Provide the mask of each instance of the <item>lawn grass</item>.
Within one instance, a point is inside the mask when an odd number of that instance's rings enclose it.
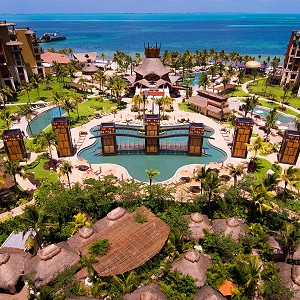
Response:
[[[29,91],[29,94],[30,102],[35,102],[39,100],[50,101],[52,97],[54,92],[71,93],[69,92],[71,91],[62,85],[53,77],[52,81],[48,85],[52,88],[49,90],[44,90],[49,86],[45,83],[41,83],[38,90],[37,89],[33,89]],[[27,92],[23,90],[17,92],[16,96],[12,97],[10,97],[8,101],[12,103],[27,103],[29,100],[27,94]],[[71,81],[72,79],[68,77],[67,76],[64,80],[65,83]]]
[[[283,99],[284,93],[284,92],[281,86],[268,86],[266,90],[265,84],[266,80],[265,78],[264,80],[260,80],[254,83],[250,83],[248,86],[248,90],[252,93],[268,98],[275,101],[280,102],[284,101],[289,103],[289,105],[295,108],[299,108],[300,106],[300,98],[297,97],[288,92],[285,99]]]
[[[226,93],[226,97],[246,97],[248,94],[243,91],[241,86],[236,86],[235,90],[227,94]]]
[[[183,103],[178,103],[178,106],[180,110],[186,112],[190,112],[197,113],[196,111],[190,108],[189,103],[190,102],[185,102]]]
[[[262,182],[266,175],[266,172],[271,168],[272,164],[269,160],[262,158],[256,158],[257,166],[257,168],[254,174],[256,176],[257,182],[258,184]]]
[[[273,102],[265,101],[260,100],[259,103],[259,105],[273,109],[273,108],[277,108],[280,113],[281,110],[279,105]],[[288,114],[295,116],[296,116],[299,114],[293,110],[292,110],[288,108],[287,108],[283,111],[282,111],[283,113]]]
[[[44,159],[40,159],[40,160],[39,164],[35,167],[27,170],[28,173],[32,173],[35,175],[35,179],[42,182],[43,181],[47,180],[49,182],[57,182],[58,180],[58,174],[55,172],[51,170],[46,170],[42,167],[50,160],[46,158]]]

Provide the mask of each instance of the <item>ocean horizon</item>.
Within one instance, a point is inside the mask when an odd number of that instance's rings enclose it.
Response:
[[[250,55],[257,58],[260,54],[264,60],[268,55],[272,58],[275,56],[280,57],[282,63],[292,29],[300,29],[300,14],[287,14],[237,13],[208,13],[163,13],[159,14],[147,13],[77,13],[67,14],[63,13],[55,14],[0,14],[0,20],[5,20],[16,23],[18,28],[27,27],[36,31],[38,37],[47,32],[59,32],[67,37],[67,40],[40,45],[45,50],[51,47],[55,49],[72,48],[74,52],[88,52],[97,51],[99,56],[103,52],[109,60],[114,54],[117,49],[133,56],[136,52],[143,53],[144,45],[149,43],[153,46],[157,42],[161,47],[161,51],[167,50],[171,51],[175,50],[182,53],[186,50],[193,51],[214,48],[217,52],[223,49],[227,52],[236,51],[243,55]]]

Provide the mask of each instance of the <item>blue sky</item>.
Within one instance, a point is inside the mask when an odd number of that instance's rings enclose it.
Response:
[[[108,0],[20,0],[0,0],[0,13],[77,13],[140,13],[165,13],[169,12],[174,13],[211,12],[245,12],[268,13],[300,13],[300,0]]]

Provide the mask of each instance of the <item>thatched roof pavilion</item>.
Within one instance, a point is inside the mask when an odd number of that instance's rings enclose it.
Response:
[[[197,212],[190,215],[183,216],[188,222],[189,231],[191,232],[191,235],[193,239],[198,240],[203,239],[205,236],[204,230],[205,230],[211,233],[213,232],[213,229],[211,224],[207,216]]]
[[[138,289],[133,292],[133,293],[125,295],[124,298],[127,300],[167,300],[167,298],[165,294],[160,290],[160,286],[156,284],[149,284]]]
[[[189,251],[182,255],[180,259],[174,262],[171,267],[171,272],[177,271],[181,273],[183,275],[190,275],[195,281],[195,286],[200,287],[204,286],[207,277],[206,275],[208,267],[211,265],[211,258],[210,256],[205,254],[201,254],[196,250],[189,250]]]
[[[284,284],[294,292],[294,296],[291,300],[296,300],[300,299],[300,266],[298,265],[292,265],[281,262],[277,263],[276,264],[276,265],[279,269],[278,275],[280,279],[284,282]]]
[[[223,232],[225,236],[229,236],[230,235],[234,241],[238,241],[241,237],[246,235],[246,227],[243,222],[243,221],[238,218],[229,218],[225,219],[216,219],[212,221],[212,225],[215,232],[219,233]]]
[[[87,226],[83,226],[85,227],[80,228],[78,232],[69,238],[68,241],[67,241],[71,248],[74,249],[78,250],[83,243],[94,236],[97,232],[97,231],[95,228]]]
[[[218,292],[212,288],[208,286],[204,286],[196,293],[193,299],[196,300],[226,300],[226,298],[224,297]]]
[[[110,248],[106,254],[97,258],[97,262],[93,266],[98,275],[103,276],[111,276],[124,273],[140,266],[159,252],[164,245],[169,235],[169,227],[160,219],[152,213],[145,207],[140,207],[135,212],[128,214],[125,213],[118,221],[115,221],[116,215],[107,215],[110,219],[109,222],[113,224],[104,230],[99,230],[99,233],[81,246],[80,251],[83,255],[90,256],[88,249],[91,244],[97,240],[108,239],[110,243]],[[144,216],[145,222],[136,222],[136,215]]]
[[[68,267],[73,266],[79,262],[79,253],[76,251],[70,248],[67,242],[61,242],[57,244],[52,244],[46,247],[39,251],[37,255],[26,262],[25,269],[25,274],[34,274],[32,278],[34,284],[38,289],[42,286],[47,284],[68,266]]]
[[[16,286],[21,276],[24,272],[26,262],[31,256],[30,254],[23,251],[19,249],[9,248],[1,248],[0,251],[0,288],[12,294],[16,293]]]

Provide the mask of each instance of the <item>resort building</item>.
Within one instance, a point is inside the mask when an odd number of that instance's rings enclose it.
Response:
[[[40,76],[44,76],[44,72],[41,60],[40,50],[35,32],[28,28],[22,29],[15,29],[16,23],[0,22],[0,82],[9,86],[11,89],[16,90],[16,85],[20,85],[24,82],[28,82],[30,77],[34,74],[39,74]]]
[[[287,51],[285,54],[284,67],[284,71],[281,80],[281,84],[291,83],[292,84],[298,86],[300,85],[300,30],[293,30],[290,39],[289,43],[287,46]],[[298,90],[298,98],[300,95],[300,87]]]
[[[146,92],[147,96],[160,97],[167,96],[176,97],[178,94],[178,88],[176,87],[176,83],[180,78],[180,76],[170,75],[171,69],[164,66],[160,58],[160,48],[156,46],[157,47],[152,48],[148,46],[145,50],[145,55],[146,57],[142,64],[138,66],[134,69],[135,75],[131,76],[126,76],[125,79],[131,84],[128,86],[132,93],[143,95],[142,94]]]
[[[198,90],[197,92],[198,94],[190,98],[189,101],[191,108],[207,116],[213,117],[219,120],[221,120],[224,116],[229,114],[232,110],[229,106],[227,99],[228,98],[223,95],[217,94],[203,90]]]
[[[62,65],[62,66],[66,66],[70,63],[72,59],[68,57],[64,54],[52,52],[45,52],[41,54],[41,56],[42,64],[45,69],[45,73],[51,73],[53,72],[52,67],[54,63],[58,63]]]

